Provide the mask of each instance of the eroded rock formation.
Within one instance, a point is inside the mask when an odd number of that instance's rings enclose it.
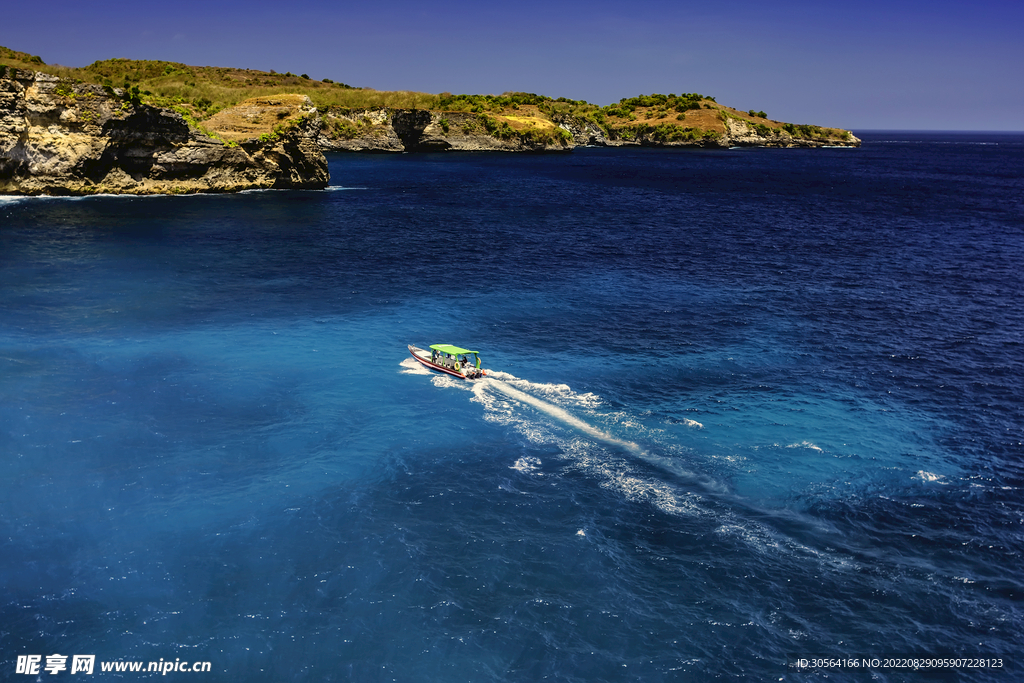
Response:
[[[180,113],[131,101],[122,92],[93,85],[75,84],[44,73],[10,69],[0,81],[0,194],[83,195],[101,193],[167,193],[224,192],[258,188],[323,188],[328,180],[326,160],[316,142],[321,121],[306,98],[312,116],[298,116],[287,128],[271,134],[234,140],[206,134],[189,125]]]
[[[777,122],[759,125],[737,118],[713,116],[712,125],[705,129],[689,129],[678,126],[668,128],[670,137],[662,137],[665,130],[654,126],[612,129],[607,132],[594,122],[583,118],[565,117],[547,123],[534,118],[534,128],[515,130],[495,127],[495,120],[474,113],[400,109],[344,110],[331,108],[322,113],[324,124],[320,144],[326,151],[391,152],[489,151],[532,152],[569,151],[578,146],[695,147],[699,148],[860,146],[860,140],[847,131],[846,138],[838,138],[825,129],[808,127],[794,134]]]
[[[556,125],[549,122],[542,128],[535,126],[519,132],[497,126],[495,119],[473,113],[403,109],[350,109],[330,108],[322,113],[324,124],[320,145],[328,151],[387,152],[493,151],[532,152],[569,151],[575,146],[570,136],[556,135]]]

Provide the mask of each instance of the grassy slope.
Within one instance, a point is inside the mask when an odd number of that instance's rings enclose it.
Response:
[[[476,113],[481,127],[498,136],[527,135],[542,140],[559,134],[552,122],[568,116],[593,121],[612,137],[631,138],[641,133],[665,142],[695,140],[724,134],[726,118],[743,119],[763,133],[782,128],[795,137],[826,137],[845,140],[845,131],[814,126],[796,126],[766,119],[757,112],[743,112],[719,105],[713,98],[697,94],[640,96],[621,100],[618,104],[601,107],[586,102],[521,93],[507,93],[503,96],[432,94],[402,91],[377,91],[328,81],[317,81],[302,75],[220,67],[199,67],[165,61],[110,59],[79,68],[46,65],[40,58],[0,46],[0,71],[6,66],[46,72],[64,78],[135,92],[141,101],[158,106],[174,106],[195,122],[205,122],[222,110],[250,98],[286,94],[306,94],[319,108],[359,109],[394,108]]]

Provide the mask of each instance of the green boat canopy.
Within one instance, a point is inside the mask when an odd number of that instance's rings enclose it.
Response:
[[[471,354],[478,355],[478,352],[468,350],[448,344],[436,344],[430,346],[431,349],[437,351],[454,355],[467,354]]]
[[[481,367],[481,360],[478,352],[465,349],[449,344],[435,344],[430,347],[434,352],[456,357],[462,355],[470,355],[474,356],[475,367],[479,370]],[[458,358],[455,358],[453,365],[454,370],[459,371],[460,367]],[[447,361],[441,360],[440,365],[447,365]],[[435,355],[432,365],[434,365],[438,362]],[[470,361],[466,357],[467,367]]]

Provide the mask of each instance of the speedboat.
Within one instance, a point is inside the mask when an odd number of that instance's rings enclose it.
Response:
[[[413,358],[429,369],[446,373],[450,375],[464,379],[478,379],[486,375],[486,371],[481,368],[481,362],[478,352],[465,349],[448,344],[435,344],[430,346],[428,351],[408,344],[408,348]]]

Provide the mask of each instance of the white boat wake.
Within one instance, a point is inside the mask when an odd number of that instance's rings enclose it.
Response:
[[[566,384],[536,383],[499,371],[488,371],[487,378],[467,381],[427,370],[410,358],[402,362],[402,372],[430,375],[433,386],[468,391],[484,409],[484,419],[516,430],[536,446],[555,447],[560,451],[565,471],[579,471],[597,480],[602,488],[617,492],[630,501],[652,505],[661,511],[675,516],[712,518],[721,520],[714,533],[739,539],[767,555],[783,553],[818,554],[769,524],[748,518],[751,511],[764,518],[779,517],[787,526],[802,524],[818,529],[816,522],[788,513],[778,516],[772,510],[752,507],[744,499],[734,496],[724,482],[706,474],[690,471],[680,464],[687,459],[685,449],[663,430],[646,424],[635,415],[598,410],[603,400],[593,393],[576,393]],[[524,476],[541,477],[550,474],[536,452],[520,457],[508,467]],[[652,444],[651,449],[665,451],[662,455],[596,426],[593,422],[604,423],[642,434]],[[703,430],[704,424],[686,419],[685,424],[692,429]],[[722,508],[722,502],[738,505],[739,514]],[[637,467],[638,461],[652,466],[661,472],[651,472]],[[925,481],[935,481],[935,475],[921,471],[918,476]],[[537,419],[526,407],[532,408],[553,420]],[[558,429],[554,423],[568,427],[578,434],[568,434]],[[818,448],[813,444],[806,442],[795,446]],[[577,531],[577,536],[585,538],[588,534]],[[573,413],[584,413],[590,421]]]
[[[472,388],[475,394],[488,389],[496,389],[518,401],[527,404],[596,439],[606,443],[624,448],[643,458],[648,454],[636,443],[618,438],[597,428],[572,414],[560,407],[519,390],[514,387],[506,381],[495,379],[486,378],[476,382]]]
[[[646,434],[658,441],[663,430],[647,426],[633,416],[618,412],[600,412],[602,398],[592,393],[577,393],[565,384],[535,383],[501,371],[487,371],[487,377],[469,382],[428,370],[414,360],[406,359],[401,364],[403,373],[429,375],[435,387],[458,389],[471,392],[474,400],[485,408],[484,419],[513,428],[535,444],[557,445],[573,467],[590,473],[603,481],[603,486],[619,490],[631,500],[647,500],[669,513],[691,515],[704,513],[696,502],[701,496],[692,490],[683,490],[659,477],[641,473],[630,462],[642,461],[691,484],[696,484],[708,492],[723,493],[726,489],[721,483],[695,473],[681,466],[679,457],[654,453],[634,441],[616,435],[594,424],[594,420],[613,423],[625,429]],[[521,459],[512,468],[525,474],[541,476],[541,461],[532,455],[528,462]],[[573,436],[551,429],[558,424],[579,434]],[[525,407],[535,410],[551,420],[531,418]],[[690,428],[700,429],[704,426],[694,421]],[[611,447],[611,451],[594,447],[601,445]],[[585,419],[578,414],[593,416],[593,420]],[[668,446],[668,451],[679,451],[677,447]]]
[[[538,384],[517,378],[507,373],[488,372],[488,377],[473,383],[472,390],[477,400],[494,410],[494,403],[486,395],[488,391],[497,391],[517,402],[532,407],[598,442],[625,450],[635,457],[684,479],[697,482],[710,489],[722,490],[721,486],[680,466],[676,459],[652,453],[635,442],[621,438],[595,426],[558,405],[538,397],[533,393],[540,393],[560,401],[573,403],[582,410],[591,410],[601,403],[601,399],[592,393],[580,394],[574,392],[566,385]]]

